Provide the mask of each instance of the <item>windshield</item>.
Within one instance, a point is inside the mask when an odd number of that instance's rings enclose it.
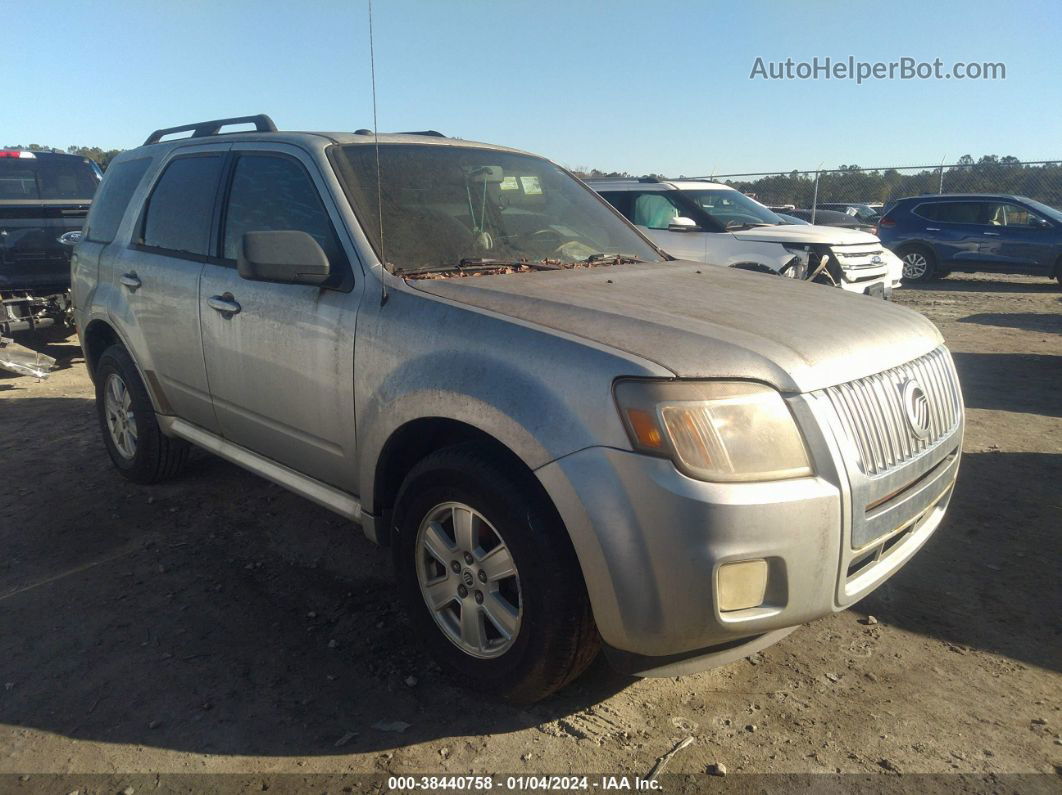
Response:
[[[1034,200],[1022,199],[1033,209],[1044,215],[1048,218],[1060,223],[1062,223],[1062,214],[1059,210]]]
[[[784,223],[783,219],[761,204],[736,190],[728,189],[706,189],[702,190],[682,190],[682,195],[693,201],[702,209],[725,228],[730,229],[752,225],[776,225]]]
[[[376,147],[358,144],[334,148],[336,169],[361,225],[381,259],[399,271],[469,267],[490,263],[548,263],[556,265],[592,261],[605,255],[660,262],[661,256],[592,192],[556,166],[541,158],[493,150],[441,145],[387,144],[379,146],[382,218],[378,215]]]

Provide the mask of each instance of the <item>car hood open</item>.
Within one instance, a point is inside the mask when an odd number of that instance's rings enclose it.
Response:
[[[832,226],[786,224],[785,225],[754,227],[749,229],[731,232],[738,240],[783,243],[842,245],[871,244],[881,242],[874,235],[861,231]]]
[[[936,327],[920,314],[877,299],[825,286],[685,261],[671,261],[488,276],[409,280],[408,285],[419,291],[602,343],[658,364],[680,377],[758,379],[786,392],[811,391],[885,370],[927,353],[943,341]]]

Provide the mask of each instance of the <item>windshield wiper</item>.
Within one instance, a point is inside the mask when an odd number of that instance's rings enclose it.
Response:
[[[776,225],[763,222],[745,222],[747,223],[735,224],[728,224],[725,228],[726,231],[740,231],[758,227]]]
[[[465,258],[459,261],[458,267],[463,270],[472,267],[527,267],[540,270],[545,270],[560,269],[559,265],[555,263],[541,261],[537,262],[513,259],[477,258]]]
[[[543,262],[531,262],[513,259],[471,258],[463,258],[458,263],[451,265],[427,266],[418,268],[402,269],[398,271],[398,275],[404,276],[413,275],[426,275],[444,273],[472,273],[490,271],[511,267],[516,268],[526,267],[530,269],[545,270],[559,269],[560,265]]]
[[[594,253],[587,257],[584,261],[588,264],[604,260],[614,260],[618,262],[633,263],[641,263],[646,261],[643,259],[621,253]]]

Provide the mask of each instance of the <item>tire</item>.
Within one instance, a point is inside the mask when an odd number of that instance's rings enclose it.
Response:
[[[437,662],[460,684],[520,705],[536,702],[565,686],[585,670],[595,658],[600,645],[582,575],[565,528],[532,474],[522,473],[479,443],[457,445],[431,454],[411,469],[397,496],[392,550],[399,588],[413,626]],[[436,610],[428,606],[428,592],[436,593]],[[461,543],[459,528],[471,528]]]
[[[907,284],[923,284],[935,278],[937,263],[936,258],[931,250],[923,246],[911,246],[900,249],[898,255],[903,262],[903,274],[902,281]]]
[[[101,355],[95,374],[97,413],[105,446],[114,465],[123,476],[136,483],[149,484],[173,477],[180,471],[188,457],[189,445],[182,440],[169,438],[161,432],[149,396],[132,359],[121,345],[112,345]]]

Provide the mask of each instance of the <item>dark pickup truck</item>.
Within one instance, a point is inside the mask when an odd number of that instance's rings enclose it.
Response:
[[[69,318],[70,249],[59,239],[66,233],[81,229],[102,174],[94,162],[81,156],[51,152],[18,150],[0,150],[0,328],[0,334],[37,329],[66,322]]]

